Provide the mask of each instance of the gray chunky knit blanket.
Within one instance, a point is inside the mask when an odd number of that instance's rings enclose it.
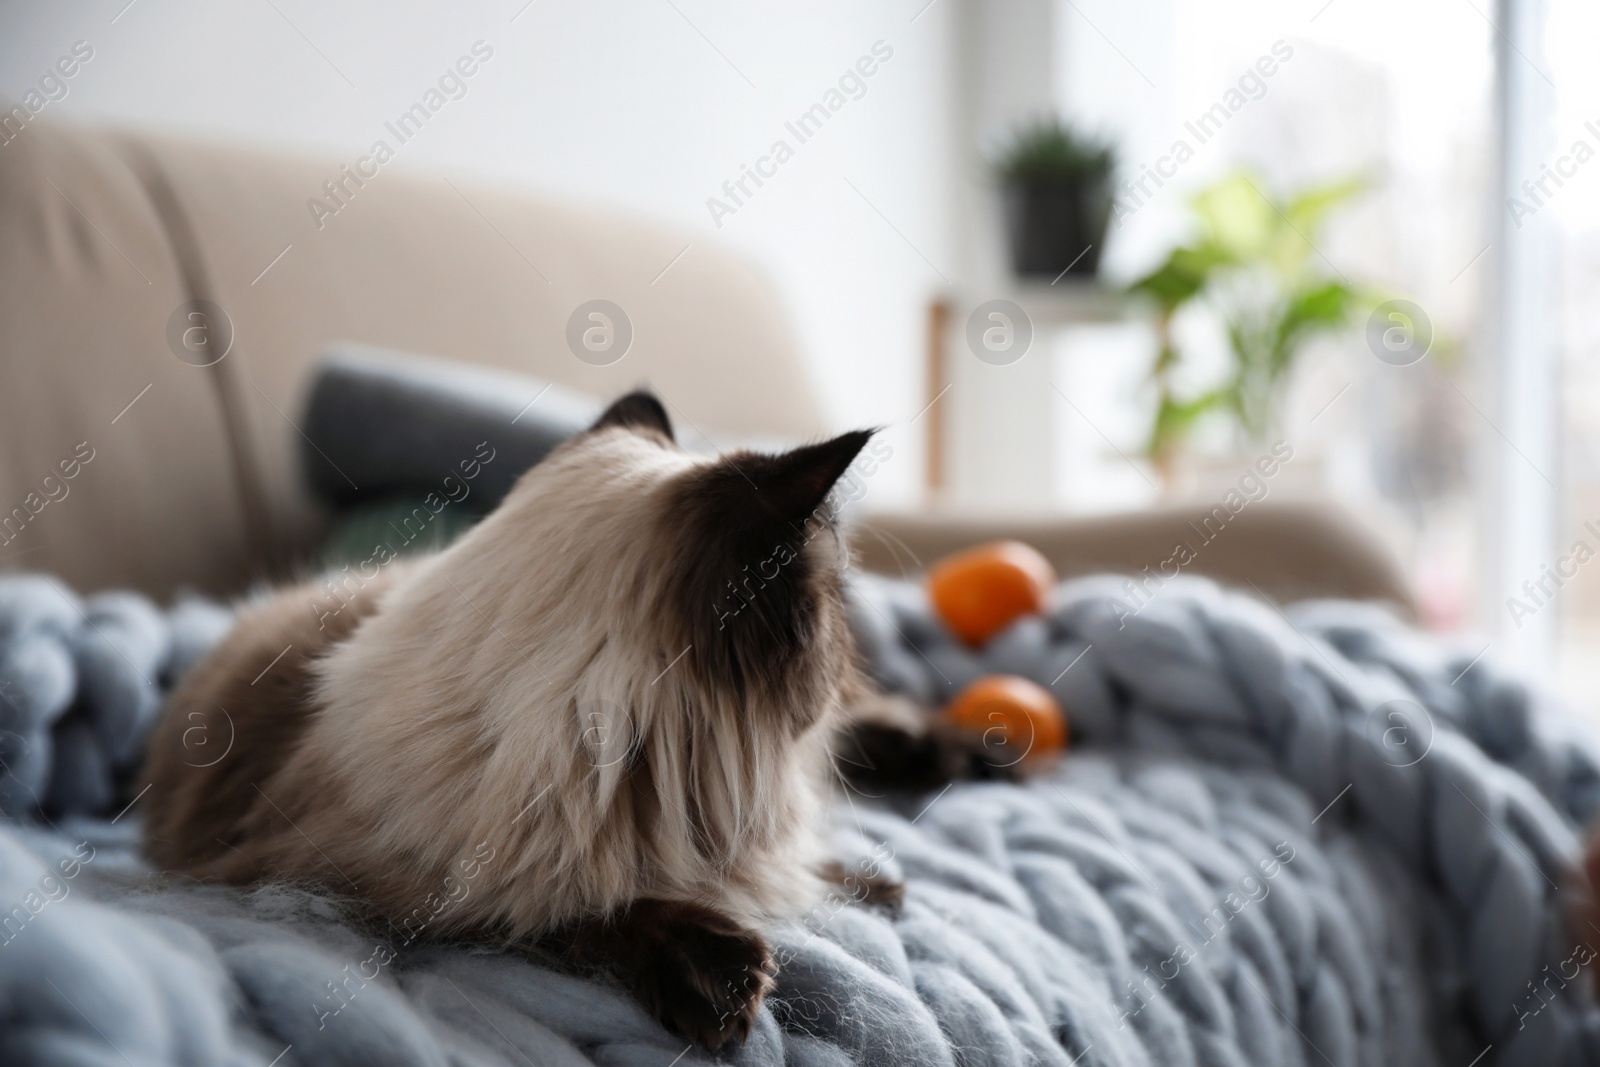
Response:
[[[957,644],[932,617],[918,587],[857,574],[851,581],[856,628],[883,684],[937,704],[980,672],[1020,673],[1054,689],[1073,718],[1073,756],[1023,785],[961,784],[929,797],[841,797],[835,816],[840,853],[907,880],[907,905],[898,917],[837,900],[776,931],[783,969],[751,1040],[724,1059],[749,1065],[925,1064],[1174,1065],[1600,1065],[1600,1019],[1590,987],[1591,937],[1562,923],[1560,885],[1600,799],[1596,749],[1527,685],[1467,650],[1445,650],[1370,607],[1307,604],[1285,613],[1194,579],[1172,582],[1137,612],[1110,579],[1067,584],[1051,618],[1022,621],[976,655]],[[243,891],[157,875],[138,858],[139,804],[126,785],[165,691],[229,626],[226,612],[194,601],[163,612],[131,594],[79,598],[44,577],[3,578],[0,593],[0,1064],[684,1065],[704,1062],[616,990],[491,944],[395,944],[349,918],[343,902],[285,884]]]

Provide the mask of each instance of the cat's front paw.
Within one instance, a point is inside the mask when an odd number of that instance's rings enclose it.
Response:
[[[758,934],[741,928],[724,918],[708,914],[689,917],[662,931],[663,935],[635,977],[637,997],[665,1026],[711,1052],[734,1040],[742,1042],[748,1037],[766,995],[774,988],[777,968],[770,945]]]
[[[996,729],[980,732],[937,720],[929,729],[928,741],[934,753],[934,760],[949,780],[1020,781],[1023,775],[1023,762],[1032,746],[1011,741],[1001,730]]]
[[[936,789],[955,780],[1020,780],[1026,750],[1008,742],[998,730],[980,734],[935,719],[919,732],[877,723],[859,723],[842,737],[835,753],[840,772],[857,787],[920,791]]]
[[[709,1051],[748,1037],[766,995],[773,989],[777,967],[770,944],[762,936],[719,911],[694,903],[643,898],[613,912],[568,925],[545,936],[544,946],[577,965],[608,971],[623,983],[646,1009],[670,1029]]]

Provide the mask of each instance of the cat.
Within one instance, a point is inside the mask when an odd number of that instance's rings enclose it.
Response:
[[[776,973],[763,925],[808,913],[846,873],[823,846],[824,813],[839,767],[852,782],[922,788],[992,767],[971,737],[928,727],[926,715],[874,693],[863,677],[847,623],[842,571],[848,555],[826,498],[873,432],[856,431],[777,455],[741,452],[710,458],[679,449],[666,410],[649,392],[629,393],[521,477],[501,505],[449,547],[425,558],[388,561],[334,613],[317,586],[290,588],[242,610],[232,633],[183,679],[153,737],[147,763],[146,855],[162,868],[236,885],[289,878],[352,897],[403,938],[495,938],[612,975],[669,1028],[710,1050],[747,1036]],[[897,906],[901,886],[853,875],[851,885],[872,903]],[[199,732],[230,743],[224,756],[199,758]]]

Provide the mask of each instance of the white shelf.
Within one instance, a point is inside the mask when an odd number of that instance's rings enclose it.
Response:
[[[1058,283],[1019,283],[1013,290],[1018,295],[1012,298],[1029,313],[1036,323],[1055,326],[1118,322],[1128,318],[1132,301],[1123,294],[1092,282],[1076,283],[1064,279]]]
[[[1055,328],[1125,321],[1137,308],[1136,303],[1119,292],[1093,281],[1068,276],[1057,281],[1008,279],[992,285],[961,285],[947,296],[952,309],[952,325],[961,329],[970,310],[987,301],[997,299],[1009,300],[1023,309],[1035,327]]]

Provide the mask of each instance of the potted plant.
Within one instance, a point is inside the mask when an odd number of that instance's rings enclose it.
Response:
[[[1176,483],[1178,458],[1201,417],[1215,413],[1231,419],[1240,438],[1257,443],[1277,431],[1284,387],[1304,348],[1314,337],[1347,328],[1359,304],[1371,301],[1367,292],[1345,279],[1322,256],[1315,243],[1330,214],[1366,188],[1363,180],[1352,178],[1302,191],[1280,201],[1268,196],[1260,180],[1240,170],[1200,192],[1191,201],[1199,231],[1195,240],[1173,249],[1160,267],[1131,285],[1129,291],[1155,303],[1159,350],[1149,378],[1157,392],[1157,407],[1147,441],[1147,452],[1170,489]],[[1197,391],[1181,387],[1186,357],[1174,336],[1173,321],[1182,310],[1203,302],[1220,318],[1228,340],[1230,364],[1217,384]]]
[[[1112,203],[1111,177],[1115,155],[1105,142],[1078,134],[1055,118],[1036,120],[1017,129],[991,163],[1001,180],[1007,233],[1013,270],[1020,276],[1047,276],[1054,280],[1064,272],[1091,278],[1097,270]]]

